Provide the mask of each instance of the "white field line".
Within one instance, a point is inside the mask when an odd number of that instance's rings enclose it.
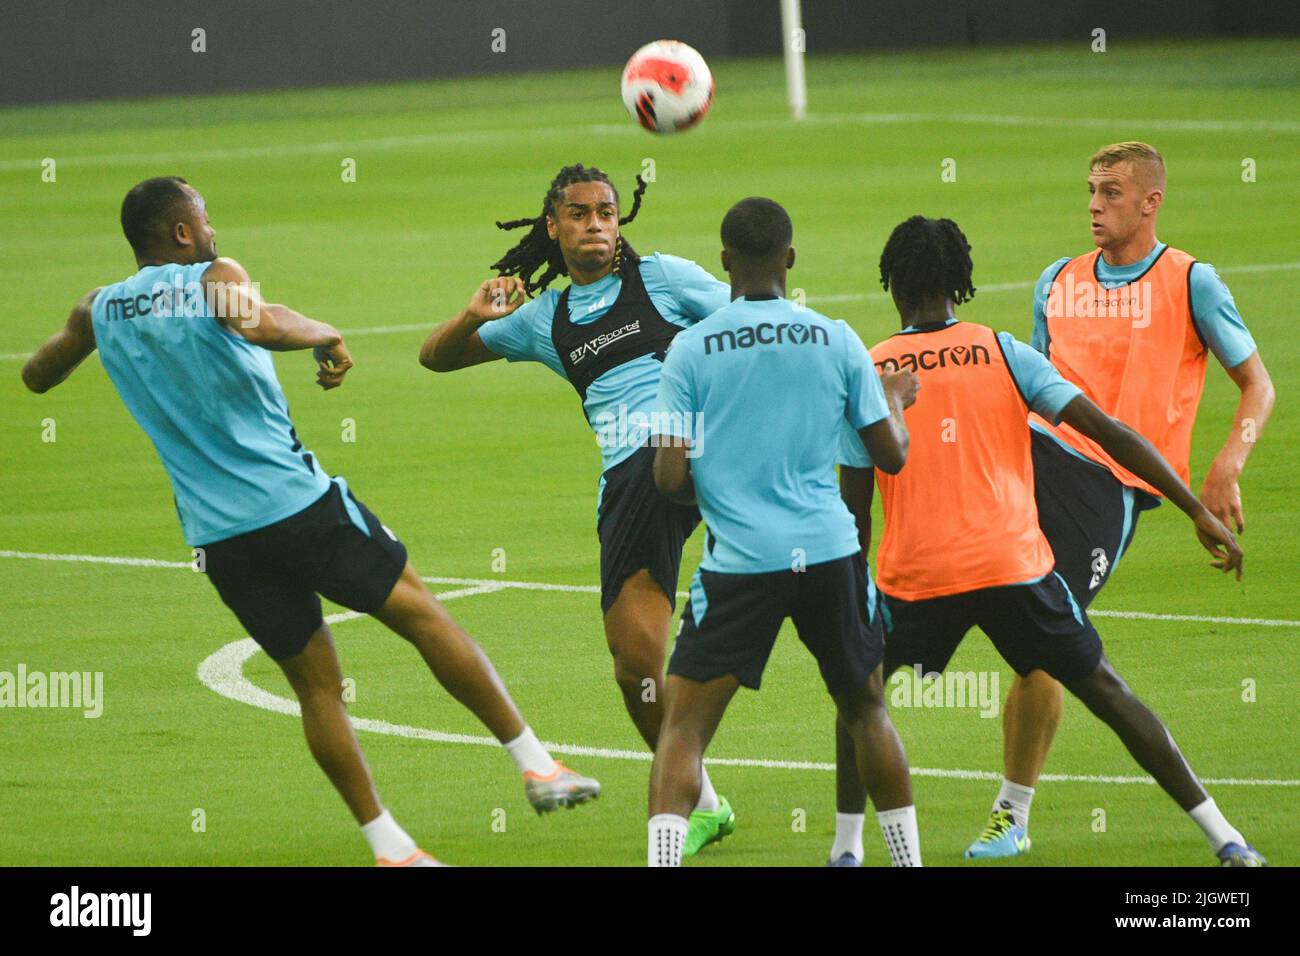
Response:
[[[198,664],[197,677],[208,688],[229,699],[278,713],[299,716],[299,704],[261,689],[246,678],[241,668],[259,649],[255,641],[247,637],[224,646]],[[512,589],[591,594],[600,592],[597,586],[430,576],[423,579],[431,583],[461,586],[435,595],[443,601]],[[367,718],[350,718],[355,728],[366,731],[442,743],[453,743],[496,747],[500,745],[494,738],[443,732]],[[0,549],[0,558],[86,563],[159,569],[191,569],[190,563],[154,559],[27,552]],[[648,762],[653,756],[648,752],[583,746],[549,741],[545,746],[555,754]],[[776,769],[834,771],[834,765],[829,763],[752,758],[707,758],[711,765]],[[1115,784],[1154,784],[1152,778],[1137,776],[1043,774],[1043,781]],[[914,776],[970,780],[1000,781],[1002,775],[988,771],[912,767]],[[1209,620],[1222,623],[1259,624],[1300,627],[1300,621],[1272,621],[1237,618],[1196,618],[1191,616],[1141,614],[1142,619],[1165,620]],[[1300,780],[1271,779],[1213,778],[1202,781],[1211,786],[1300,786]],[[338,624],[365,616],[359,612],[347,611],[327,616],[327,623]],[[1135,612],[1109,612],[1109,617]]]
[[[299,705],[294,701],[265,691],[247,679],[242,672],[243,664],[258,652],[258,645],[249,637],[225,645],[200,663],[197,669],[198,679],[208,688],[228,699],[285,715],[300,716]],[[352,724],[359,730],[432,742],[494,747],[501,746],[493,737],[444,732],[368,718],[350,717]],[[552,753],[574,756],[647,762],[652,761],[652,754],[646,751],[593,747],[555,742],[543,742]],[[709,765],[751,768],[828,771],[836,770],[833,763],[752,758],[705,758]],[[1041,779],[1050,782],[1068,782],[1153,785],[1156,781],[1142,776],[1044,774]],[[986,771],[912,767],[910,772],[913,776],[997,782],[1002,774]],[[1202,780],[1209,786],[1300,786],[1300,780],[1221,778]],[[501,582],[491,582],[488,586],[472,587],[436,594],[441,601],[504,590]],[[363,616],[353,611],[328,617],[329,623],[337,623]],[[553,587],[546,590],[588,590],[584,588],[566,589]]]
[[[70,562],[155,568],[192,568],[191,562],[168,561],[144,558],[43,553],[8,550],[0,550],[0,558],[4,558],[64,562]]]
[[[428,332],[438,322],[431,320],[426,322],[368,327],[341,330],[345,337],[352,338],[360,336],[423,332]],[[858,301],[886,301],[890,294],[881,291],[843,293],[811,296],[807,298],[808,304],[829,304]],[[1300,270],[1300,261],[1293,262],[1249,264],[1217,268],[1218,272],[1225,274],[1258,273]],[[977,291],[987,294],[1032,289],[1034,281],[1018,281],[1016,282],[994,283],[977,286]],[[17,353],[0,353],[0,361],[24,361],[30,356],[30,352]]]
[[[811,114],[800,124],[782,118],[710,121],[709,129],[754,130],[783,129],[795,131],[808,125],[839,126],[866,126],[938,123],[983,126],[1030,127],[1037,129],[1085,128],[1102,129],[1142,129],[1193,132],[1257,132],[1300,133],[1300,122],[1283,120],[1115,119],[1105,118],[1004,114],[915,112],[911,113],[833,113]],[[194,163],[309,155],[348,155],[361,150],[398,150],[440,144],[450,145],[512,141],[518,138],[517,128],[509,123],[494,128],[477,130],[448,130],[400,136],[369,137],[346,140],[238,146],[195,150],[53,156],[61,164],[77,166],[116,166],[175,162]],[[557,136],[627,137],[644,135],[631,121],[567,127],[557,126],[541,132]],[[40,171],[42,157],[0,159],[0,172]]]
[[[535,591],[598,594],[601,589],[595,585],[575,585],[525,581],[437,576],[423,576],[427,583],[460,585],[466,589],[464,594],[457,591],[447,592],[452,598],[509,589]],[[1106,610],[1089,610],[1089,616],[1119,619],[1300,628],[1300,620],[1173,614],[1138,611]],[[0,558],[99,564],[162,569],[193,569],[189,562],[127,557],[42,553],[0,549]],[[362,615],[349,612],[339,616],[339,620],[349,620]],[[678,597],[686,597],[688,592],[679,590]]]

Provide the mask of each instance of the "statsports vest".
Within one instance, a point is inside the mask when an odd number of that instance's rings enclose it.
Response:
[[[1147,438],[1167,459],[1184,482],[1188,481],[1192,430],[1206,375],[1208,350],[1193,321],[1189,291],[1190,271],[1195,260],[1185,252],[1167,246],[1142,276],[1120,287],[1105,290],[1095,275],[1100,249],[1071,260],[1059,270],[1045,304],[1050,359],[1060,373],[1109,415],[1123,421]],[[1121,483],[1160,496],[1160,492],[1115,461],[1102,447],[1064,422],[1056,427],[1033,415],[1034,423],[1053,432],[1061,441],[1108,468]]]
[[[906,464],[896,476],[876,469],[884,516],[883,536],[877,558],[877,585],[894,598],[913,601],[1032,581],[1050,572],[1055,563],[1051,547],[1039,528],[1026,401],[1013,377],[994,331],[982,325],[961,322],[928,330],[896,334],[870,350],[879,370],[911,369],[922,383],[916,401],[904,414],[911,441]]]
[[[618,298],[605,314],[594,322],[579,324],[572,322],[568,308],[569,288],[565,289],[558,298],[552,323],[552,341],[568,379],[585,403],[588,387],[600,376],[616,367],[646,355],[652,355],[662,363],[669,344],[682,327],[664,319],[654,306],[644,286],[637,259],[625,259]]]

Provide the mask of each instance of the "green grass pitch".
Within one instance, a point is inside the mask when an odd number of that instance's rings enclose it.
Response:
[[[818,310],[850,322],[870,345],[896,328],[876,278],[877,255],[892,226],[912,213],[955,217],[972,241],[979,295],[960,314],[1028,337],[1031,283],[1053,258],[1087,251],[1086,158],[1101,144],[1130,137],[1154,141],[1168,158],[1169,186],[1159,236],[1220,267],[1278,385],[1278,409],[1244,476],[1246,577],[1240,585],[1211,571],[1184,518],[1169,506],[1149,514],[1097,610],[1291,621],[1283,626],[1097,617],[1115,665],[1164,718],[1203,778],[1299,779],[1295,450],[1300,428],[1291,391],[1298,378],[1295,211],[1300,205],[1300,53],[1295,42],[1132,44],[1114,40],[1104,55],[1076,46],[809,58],[810,119],[789,122],[778,60],[718,61],[715,113],[690,134],[657,139],[634,127],[617,98],[617,70],[0,111],[0,441],[0,550],[187,561],[162,467],[93,357],[66,384],[39,398],[21,388],[19,359],[59,325],[80,293],[133,271],[116,218],[125,189],[147,175],[182,174],[207,196],[222,253],[241,259],[267,295],[344,329],[358,364],[342,390],[319,393],[307,355],[277,355],[276,364],[305,444],[403,537],[423,575],[593,586],[599,579],[593,508],[600,459],[571,388],[542,366],[495,364],[445,377],[425,372],[415,360],[423,329],[454,314],[512,241],[492,221],[534,214],[553,172],[576,160],[608,169],[627,195],[645,159],[656,173],[629,238],[641,251],[672,251],[719,273],[717,227],[725,208],[744,195],[772,195],[791,210],[799,259],[790,279]],[[54,709],[0,709],[0,864],[367,864],[370,858],[343,805],[308,756],[296,718],[223,698],[198,681],[198,662],[243,634],[206,582],[186,569],[0,558],[0,670],[104,671],[104,716]],[[361,740],[388,806],[423,845],[454,864],[642,864],[648,763],[611,757],[572,757],[606,785],[598,804],[538,820],[501,751],[362,731]],[[542,738],[591,748],[641,749],[614,687],[594,593],[509,589],[457,598],[447,606],[484,645]],[[1041,785],[1033,816],[1034,852],[1011,865],[1199,865],[1213,862],[1201,834],[1154,785],[1068,779]],[[712,776],[738,812],[737,834],[690,865],[818,865],[834,831],[832,775],[825,770],[718,765]],[[737,697],[709,756],[829,763],[833,712],[807,654],[787,631],[770,663],[763,691]],[[366,618],[335,627],[346,674],[356,681],[355,717],[478,736],[484,731],[436,686],[410,648]],[[975,710],[894,709],[915,769],[1000,771],[1001,726]],[[983,821],[996,785],[988,780],[918,774],[915,794],[927,864],[955,864]],[[1300,862],[1295,786],[1235,784],[1210,787],[1223,810],[1276,865]],[[1106,729],[1071,700],[1047,772],[1075,776],[1136,776],[1140,771]],[[1199,481],[1231,425],[1236,390],[1213,362],[1194,439],[1193,481]],[[980,635],[971,634],[952,666],[1011,674]],[[252,683],[282,698],[289,689],[260,653],[244,667]],[[887,862],[878,838],[867,832],[868,864]],[[683,586],[701,552],[698,534],[687,546]],[[42,159],[56,160],[56,182],[42,181]],[[342,181],[343,160],[356,160],[356,182]],[[944,159],[955,160],[956,181],[941,181]],[[355,443],[343,442],[343,419],[355,421]]]

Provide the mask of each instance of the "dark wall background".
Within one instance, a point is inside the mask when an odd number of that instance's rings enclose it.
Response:
[[[654,38],[681,38],[708,56],[776,54],[780,52],[779,0],[374,0],[5,0],[0,0],[0,104],[368,82],[622,63],[637,46]],[[808,52],[932,45],[952,45],[1088,39],[1093,28],[1105,27],[1110,44],[1128,38],[1300,34],[1300,4],[1294,0],[1172,0],[1162,3],[1127,0],[803,0]],[[191,52],[191,31],[205,29],[207,53]],[[491,51],[492,29],[506,30],[506,53]]]

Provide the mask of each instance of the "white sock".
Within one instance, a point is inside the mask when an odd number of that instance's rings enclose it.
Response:
[[[852,814],[836,812],[836,833],[829,860],[837,860],[845,853],[851,853],[860,863],[864,858],[863,835],[865,819],[865,813]]]
[[[525,727],[524,731],[515,739],[503,745],[516,764],[521,773],[532,772],[544,777],[554,772],[556,768],[556,763],[537,738],[531,727]]]
[[[1032,801],[1035,792],[1034,788],[1020,785],[1003,778],[1001,788],[992,808],[993,812],[1000,809],[1010,810],[1016,823],[1027,829]]]
[[[1233,842],[1246,846],[1247,842],[1243,835],[1230,824],[1218,808],[1213,799],[1208,799],[1187,812],[1198,825],[1199,825],[1216,853],[1224,846]]]
[[[370,844],[376,858],[397,862],[408,858],[418,851],[418,846],[400,826],[388,811],[384,810],[380,816],[361,827],[362,833]]]
[[[694,809],[707,810],[717,810],[720,806],[720,801],[705,768],[701,764],[701,787],[699,799]]]
[[[914,804],[905,807],[877,812],[877,816],[893,866],[897,867],[922,866],[918,830]]]
[[[648,867],[681,867],[683,849],[689,826],[687,818],[671,814],[659,814],[650,818],[648,825]]]

